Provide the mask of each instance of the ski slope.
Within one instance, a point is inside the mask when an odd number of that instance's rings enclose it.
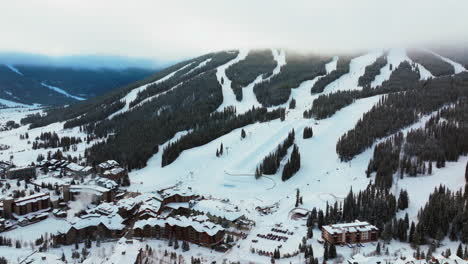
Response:
[[[19,103],[4,99],[0,98],[0,108],[8,108],[25,107],[30,107],[30,105],[23,104]]]
[[[80,101],[86,100],[86,98],[75,96],[74,96],[70,94],[64,90],[55,86],[49,85],[43,82],[41,82],[41,85],[53,91],[61,94],[67,97]]]
[[[18,70],[20,69],[18,69],[13,66],[8,64],[3,64],[12,71],[22,76],[24,75],[23,73]]]
[[[247,49],[241,49],[237,57],[222,65],[216,68],[216,76],[218,81],[222,88],[223,100],[222,104],[218,107],[216,111],[222,111],[225,107],[234,105],[237,102],[236,97],[231,87],[232,81],[227,77],[226,72],[227,68],[243,60],[247,57],[249,50]]]
[[[383,54],[383,50],[376,50],[359,57],[352,59],[350,63],[350,68],[349,73],[343,75],[339,78],[325,87],[324,91],[327,93],[343,90],[351,90],[362,89],[358,85],[358,81],[361,76],[365,74],[365,68],[373,63]],[[328,66],[327,73],[332,67],[333,66]],[[336,61],[334,67],[336,70]]]
[[[130,103],[136,99],[139,93],[145,90],[148,86],[156,84],[161,83],[173,77],[177,72],[182,70],[190,66],[193,63],[188,63],[188,64],[172,72],[160,79],[154,82],[146,84],[132,90],[120,100],[125,102],[125,103],[124,107],[110,115],[107,119],[111,119],[117,115],[127,112],[130,108]]]

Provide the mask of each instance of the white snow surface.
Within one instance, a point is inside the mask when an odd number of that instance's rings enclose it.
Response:
[[[130,103],[136,99],[139,93],[145,90],[150,85],[157,84],[165,81],[173,77],[177,72],[182,70],[191,65],[193,63],[189,63],[187,64],[171,73],[170,73],[162,78],[154,82],[146,84],[132,90],[124,96],[121,100],[125,102],[125,106],[121,109],[112,114],[107,119],[111,119],[117,115],[121,114],[130,110]]]
[[[0,98],[0,108],[1,106],[9,108],[24,107],[30,107],[30,105],[23,104],[19,103],[4,99]]]
[[[7,64],[3,64],[12,71],[22,76],[25,75],[21,72],[16,68],[12,65]]]
[[[66,96],[67,97],[72,98],[76,100],[81,101],[86,100],[86,98],[75,96],[70,94],[64,90],[60,88],[55,86],[49,85],[43,82],[41,82],[41,85],[49,89]]]
[[[227,68],[243,60],[247,57],[249,50],[247,49],[241,49],[237,57],[222,65],[217,68],[216,75],[217,79],[219,83],[222,87],[223,101],[216,111],[221,111],[228,106],[235,105],[236,101],[236,97],[231,87],[232,81],[227,77],[226,72]]]
[[[326,64],[325,69],[326,67],[326,73],[328,74],[335,70],[336,70],[337,67],[337,63],[339,58],[338,56],[334,56],[332,59],[332,61],[330,63]]]
[[[383,50],[376,50],[361,56],[354,58],[350,61],[350,68],[349,73],[345,74],[325,87],[325,93],[328,93],[343,90],[353,90],[362,89],[358,85],[358,81],[361,76],[365,73],[365,68],[369,65],[373,63],[383,54]],[[331,67],[330,65],[328,70],[327,68],[327,73]],[[336,61],[334,66],[336,70]]]

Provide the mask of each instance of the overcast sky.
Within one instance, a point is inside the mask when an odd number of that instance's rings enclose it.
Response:
[[[185,1],[169,0],[162,1],[150,0],[133,1],[109,0],[0,0],[0,52],[23,52],[57,56],[68,55],[100,54],[150,58],[166,60],[176,60],[217,50],[246,47],[275,47],[328,51],[402,46],[427,45],[434,43],[455,43],[468,40],[468,1],[464,0],[341,0],[303,0],[267,0],[263,1],[247,0],[189,0]]]

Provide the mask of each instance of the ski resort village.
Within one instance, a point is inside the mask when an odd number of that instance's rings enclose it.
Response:
[[[0,111],[0,264],[79,263],[148,264],[155,263],[202,263],[407,264],[462,264],[468,261],[468,138],[468,81],[467,62],[449,54],[426,50],[385,49],[344,55],[304,54],[282,49],[242,50],[216,52],[178,63],[146,79],[106,95],[64,106],[27,105],[16,102],[0,102],[4,106]]]

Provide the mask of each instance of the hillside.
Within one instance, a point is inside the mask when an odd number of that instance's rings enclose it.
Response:
[[[154,73],[154,70],[133,68],[123,69],[92,69],[65,67],[66,66],[57,67],[34,65],[20,65],[0,64],[0,98],[6,100],[17,103],[26,104],[57,105],[67,104],[88,99],[105,93],[111,90],[144,78]]]
[[[17,165],[26,165],[48,151],[55,152],[61,148],[32,149],[30,143],[18,137],[27,132],[30,138],[35,138],[45,131],[55,131],[61,136],[74,136],[86,139],[76,145],[76,149],[62,152],[84,164],[95,165],[110,158],[116,160],[129,170],[130,185],[125,191],[149,193],[176,183],[203,195],[228,200],[257,225],[227,253],[212,253],[197,249],[212,261],[233,260],[245,262],[267,263],[269,258],[252,252],[253,247],[273,252],[280,244],[282,253],[294,253],[310,228],[314,239],[307,237],[306,242],[314,248],[315,256],[321,258],[324,253],[323,245],[319,244],[320,230],[311,228],[304,219],[292,219],[293,210],[322,210],[322,224],[358,219],[369,221],[382,231],[382,241],[391,253],[411,258],[414,251],[409,244],[427,252],[437,232],[442,245],[455,251],[459,241],[466,242],[468,230],[464,228],[466,208],[447,208],[447,217],[441,220],[448,227],[436,232],[429,216],[434,205],[426,206],[423,218],[419,213],[435,189],[442,185],[455,192],[463,188],[468,157],[468,73],[456,57],[448,57],[426,50],[389,49],[357,54],[322,55],[272,49],[227,51],[208,54],[176,64],[143,80],[91,99],[47,112],[35,109],[7,109],[1,111],[0,124],[12,120],[22,125],[18,128],[0,132],[0,139],[11,147],[0,153],[0,159],[8,160],[11,155]],[[286,243],[273,241],[251,242],[279,224],[297,233]],[[416,225],[417,239],[397,235],[398,222],[407,233],[411,221]],[[302,263],[304,251],[293,257],[281,259],[276,263]],[[358,249],[366,258],[376,253],[375,243]],[[435,192],[461,204],[462,194],[455,197],[439,188]],[[356,254],[355,248],[342,247],[337,250],[346,258]],[[409,203],[406,207],[394,204],[400,199],[402,191],[408,193]],[[270,213],[261,213],[258,208],[269,208]],[[294,131],[292,143],[286,139]],[[386,257],[378,255],[376,259],[383,262]],[[448,239],[449,232],[453,232],[453,242]],[[368,203],[376,210],[369,213]]]

